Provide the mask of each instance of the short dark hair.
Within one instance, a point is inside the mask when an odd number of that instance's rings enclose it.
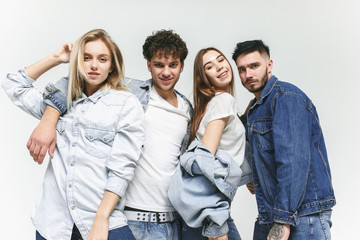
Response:
[[[173,58],[174,57],[179,57],[181,62],[183,62],[187,56],[188,50],[185,43],[178,34],[174,33],[173,30],[161,30],[154,32],[149,36],[147,37],[143,46],[143,55],[146,60],[150,61],[155,54],[160,54],[160,56],[164,55],[167,56],[171,54]]]
[[[245,54],[251,53],[257,51],[261,54],[267,54],[268,57],[270,57],[270,51],[268,46],[264,44],[262,40],[249,40],[251,41],[238,42],[233,53],[232,58],[235,62],[240,55]]]

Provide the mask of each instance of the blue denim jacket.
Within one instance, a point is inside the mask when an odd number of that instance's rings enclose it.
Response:
[[[215,156],[199,141],[194,140],[184,154],[180,156],[180,162],[169,186],[168,195],[171,202],[188,226],[195,228],[204,226],[202,234],[208,237],[216,237],[226,234],[229,230],[226,222],[230,215],[230,205],[235,195],[237,188],[242,185],[252,181],[251,167],[247,163],[247,159],[244,159],[244,163],[240,167],[224,150],[218,149]]]
[[[50,83],[45,87],[44,94],[44,102],[49,105],[55,108],[59,111],[61,115],[66,112],[67,108],[66,101],[66,96],[68,85],[68,77],[64,77],[54,84]],[[149,103],[150,95],[150,91],[152,84],[152,79],[147,80],[145,81],[128,78],[124,78],[127,87],[139,100],[145,112]],[[182,153],[184,153],[188,144],[190,135],[190,126],[191,122],[188,123],[187,129],[187,133],[182,143],[180,151]],[[192,105],[186,97],[177,91],[175,90],[177,94],[179,94],[189,105],[190,111],[190,115],[192,118],[193,110]]]
[[[330,169],[325,144],[316,109],[309,98],[298,88],[291,84],[279,81],[276,77],[272,76],[265,87],[258,101],[254,101],[248,113],[247,129],[248,139],[250,143],[253,167],[253,172],[260,223],[279,222],[294,225],[298,223],[297,217],[325,211],[332,208],[336,204],[332,183]]]

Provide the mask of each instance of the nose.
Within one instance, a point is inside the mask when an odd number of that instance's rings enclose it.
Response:
[[[164,66],[162,73],[163,76],[166,77],[170,76],[170,70],[168,66]]]
[[[91,68],[92,70],[96,70],[97,68],[97,60],[95,59],[94,58],[91,62]]]
[[[223,65],[221,64],[216,64],[216,68],[218,72],[219,71],[223,69]]]
[[[252,69],[251,71],[248,67],[246,70],[246,78],[252,78],[253,76]]]

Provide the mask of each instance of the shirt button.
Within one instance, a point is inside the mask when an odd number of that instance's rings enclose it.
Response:
[[[86,111],[82,110],[81,109],[81,113],[84,113]]]
[[[72,184],[69,184],[69,188],[72,188]]]
[[[69,165],[74,166],[74,163],[73,162]]]
[[[105,143],[107,140],[107,138],[104,138]]]
[[[72,145],[72,147],[75,147],[76,146],[74,142]]]
[[[93,136],[89,136],[90,139],[93,139]]]
[[[75,123],[75,127],[79,126],[78,125],[78,123]]]
[[[72,206],[71,209],[74,210],[75,208],[75,206]]]

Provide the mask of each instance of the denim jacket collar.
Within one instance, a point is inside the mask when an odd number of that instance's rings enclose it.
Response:
[[[264,98],[266,98],[272,91],[274,87],[278,80],[276,76],[272,75],[274,76],[271,76],[269,80],[268,81],[268,82],[263,90],[259,100],[255,103],[258,104],[262,104],[264,102]]]

